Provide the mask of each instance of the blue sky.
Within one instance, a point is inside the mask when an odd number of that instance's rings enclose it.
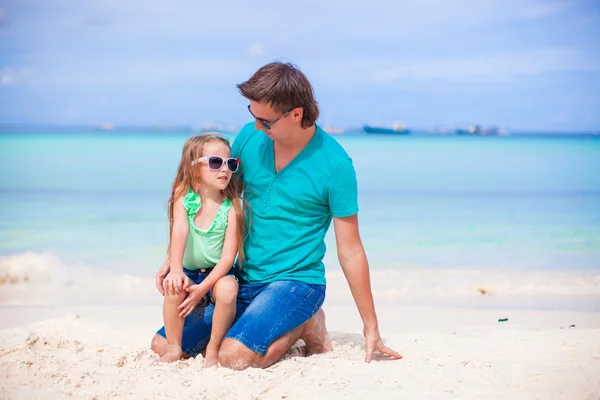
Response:
[[[234,85],[248,78],[259,66],[274,60],[292,61],[305,72],[313,84],[322,111],[319,123],[346,126],[403,122],[409,127],[464,126],[472,123],[504,125],[510,129],[539,130],[600,130],[600,1],[480,0],[372,0],[368,1],[308,0],[300,2],[193,1],[117,0],[88,1],[74,0],[0,0],[0,123],[15,122],[69,124],[111,122],[118,124],[185,124],[226,123],[241,124],[249,120],[245,100],[238,93]]]

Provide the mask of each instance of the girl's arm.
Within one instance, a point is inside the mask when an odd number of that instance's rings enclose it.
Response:
[[[183,196],[179,196],[175,201],[173,207],[173,225],[171,234],[170,249],[170,271],[164,282],[165,287],[174,293],[178,293],[184,288],[185,276],[183,272],[183,257],[189,231],[189,227],[187,219],[187,213],[183,204]]]
[[[222,253],[220,259],[213,269],[209,274],[200,284],[191,286],[186,289],[190,294],[179,307],[181,317],[187,316],[210,289],[212,289],[218,280],[227,274],[233,265],[240,245],[237,239],[237,215],[235,209],[232,207],[229,212],[227,225]]]
[[[219,279],[226,275],[227,273],[233,265],[238,251],[239,245],[237,242],[237,217],[235,209],[232,207],[229,212],[222,253],[219,261],[210,273],[199,286],[201,286],[206,289],[205,293],[213,287]]]

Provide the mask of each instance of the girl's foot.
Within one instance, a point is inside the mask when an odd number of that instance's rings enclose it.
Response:
[[[182,351],[181,347],[177,346],[168,345],[166,353],[162,356],[161,356],[157,362],[163,362],[168,363],[178,361],[182,356]]]
[[[218,350],[209,349],[207,348],[205,356],[202,365],[203,368],[207,368],[214,367],[218,366]]]
[[[217,367],[218,365],[218,361],[217,357],[212,357],[210,358],[205,358],[202,363],[202,368],[206,368]]]

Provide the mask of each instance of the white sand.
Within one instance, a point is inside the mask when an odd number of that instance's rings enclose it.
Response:
[[[400,361],[377,359],[370,364],[363,363],[364,350],[359,321],[349,304],[345,306],[328,306],[328,323],[335,346],[332,353],[305,358],[289,357],[267,370],[251,369],[237,373],[223,368],[206,370],[201,368],[201,357],[168,365],[149,365],[156,357],[149,349],[149,340],[160,322],[160,311],[154,306],[134,306],[82,307],[77,314],[68,314],[68,308],[21,307],[0,309],[0,319],[18,324],[23,319],[63,314],[62,316],[0,331],[0,397],[13,399],[106,398],[113,397],[138,399],[149,398],[271,399],[292,398],[365,398],[373,395],[380,399],[435,399],[439,398],[476,399],[600,399],[600,313],[544,311],[472,310],[412,306],[394,307],[387,304],[379,312],[385,342],[406,356]],[[509,317],[509,322],[497,323],[499,317]]]
[[[107,272],[68,269],[58,261],[43,255],[28,254],[0,262],[5,282],[0,284],[0,399],[123,398],[293,399],[298,398],[334,399],[375,397],[379,400],[390,399],[600,399],[600,273],[527,273],[383,269],[373,270],[373,285],[381,332],[387,344],[405,356],[402,361],[377,358],[370,364],[365,364],[361,322],[341,273],[335,270],[328,275],[328,292],[325,307],[327,322],[334,344],[334,352],[306,358],[289,356],[266,370],[251,369],[240,372],[223,369],[201,369],[201,357],[168,365],[150,365],[156,357],[149,349],[151,337],[161,324],[161,300],[150,277],[114,276]],[[477,288],[487,289],[483,297]]]

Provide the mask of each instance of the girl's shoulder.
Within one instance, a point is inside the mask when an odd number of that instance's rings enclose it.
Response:
[[[223,227],[227,225],[228,216],[232,207],[232,203],[229,198],[225,197],[221,205],[218,210],[216,215],[214,219],[214,227]]]
[[[190,187],[189,187],[186,194],[183,199],[183,203],[184,207],[189,215],[195,215],[201,206],[201,197]]]

